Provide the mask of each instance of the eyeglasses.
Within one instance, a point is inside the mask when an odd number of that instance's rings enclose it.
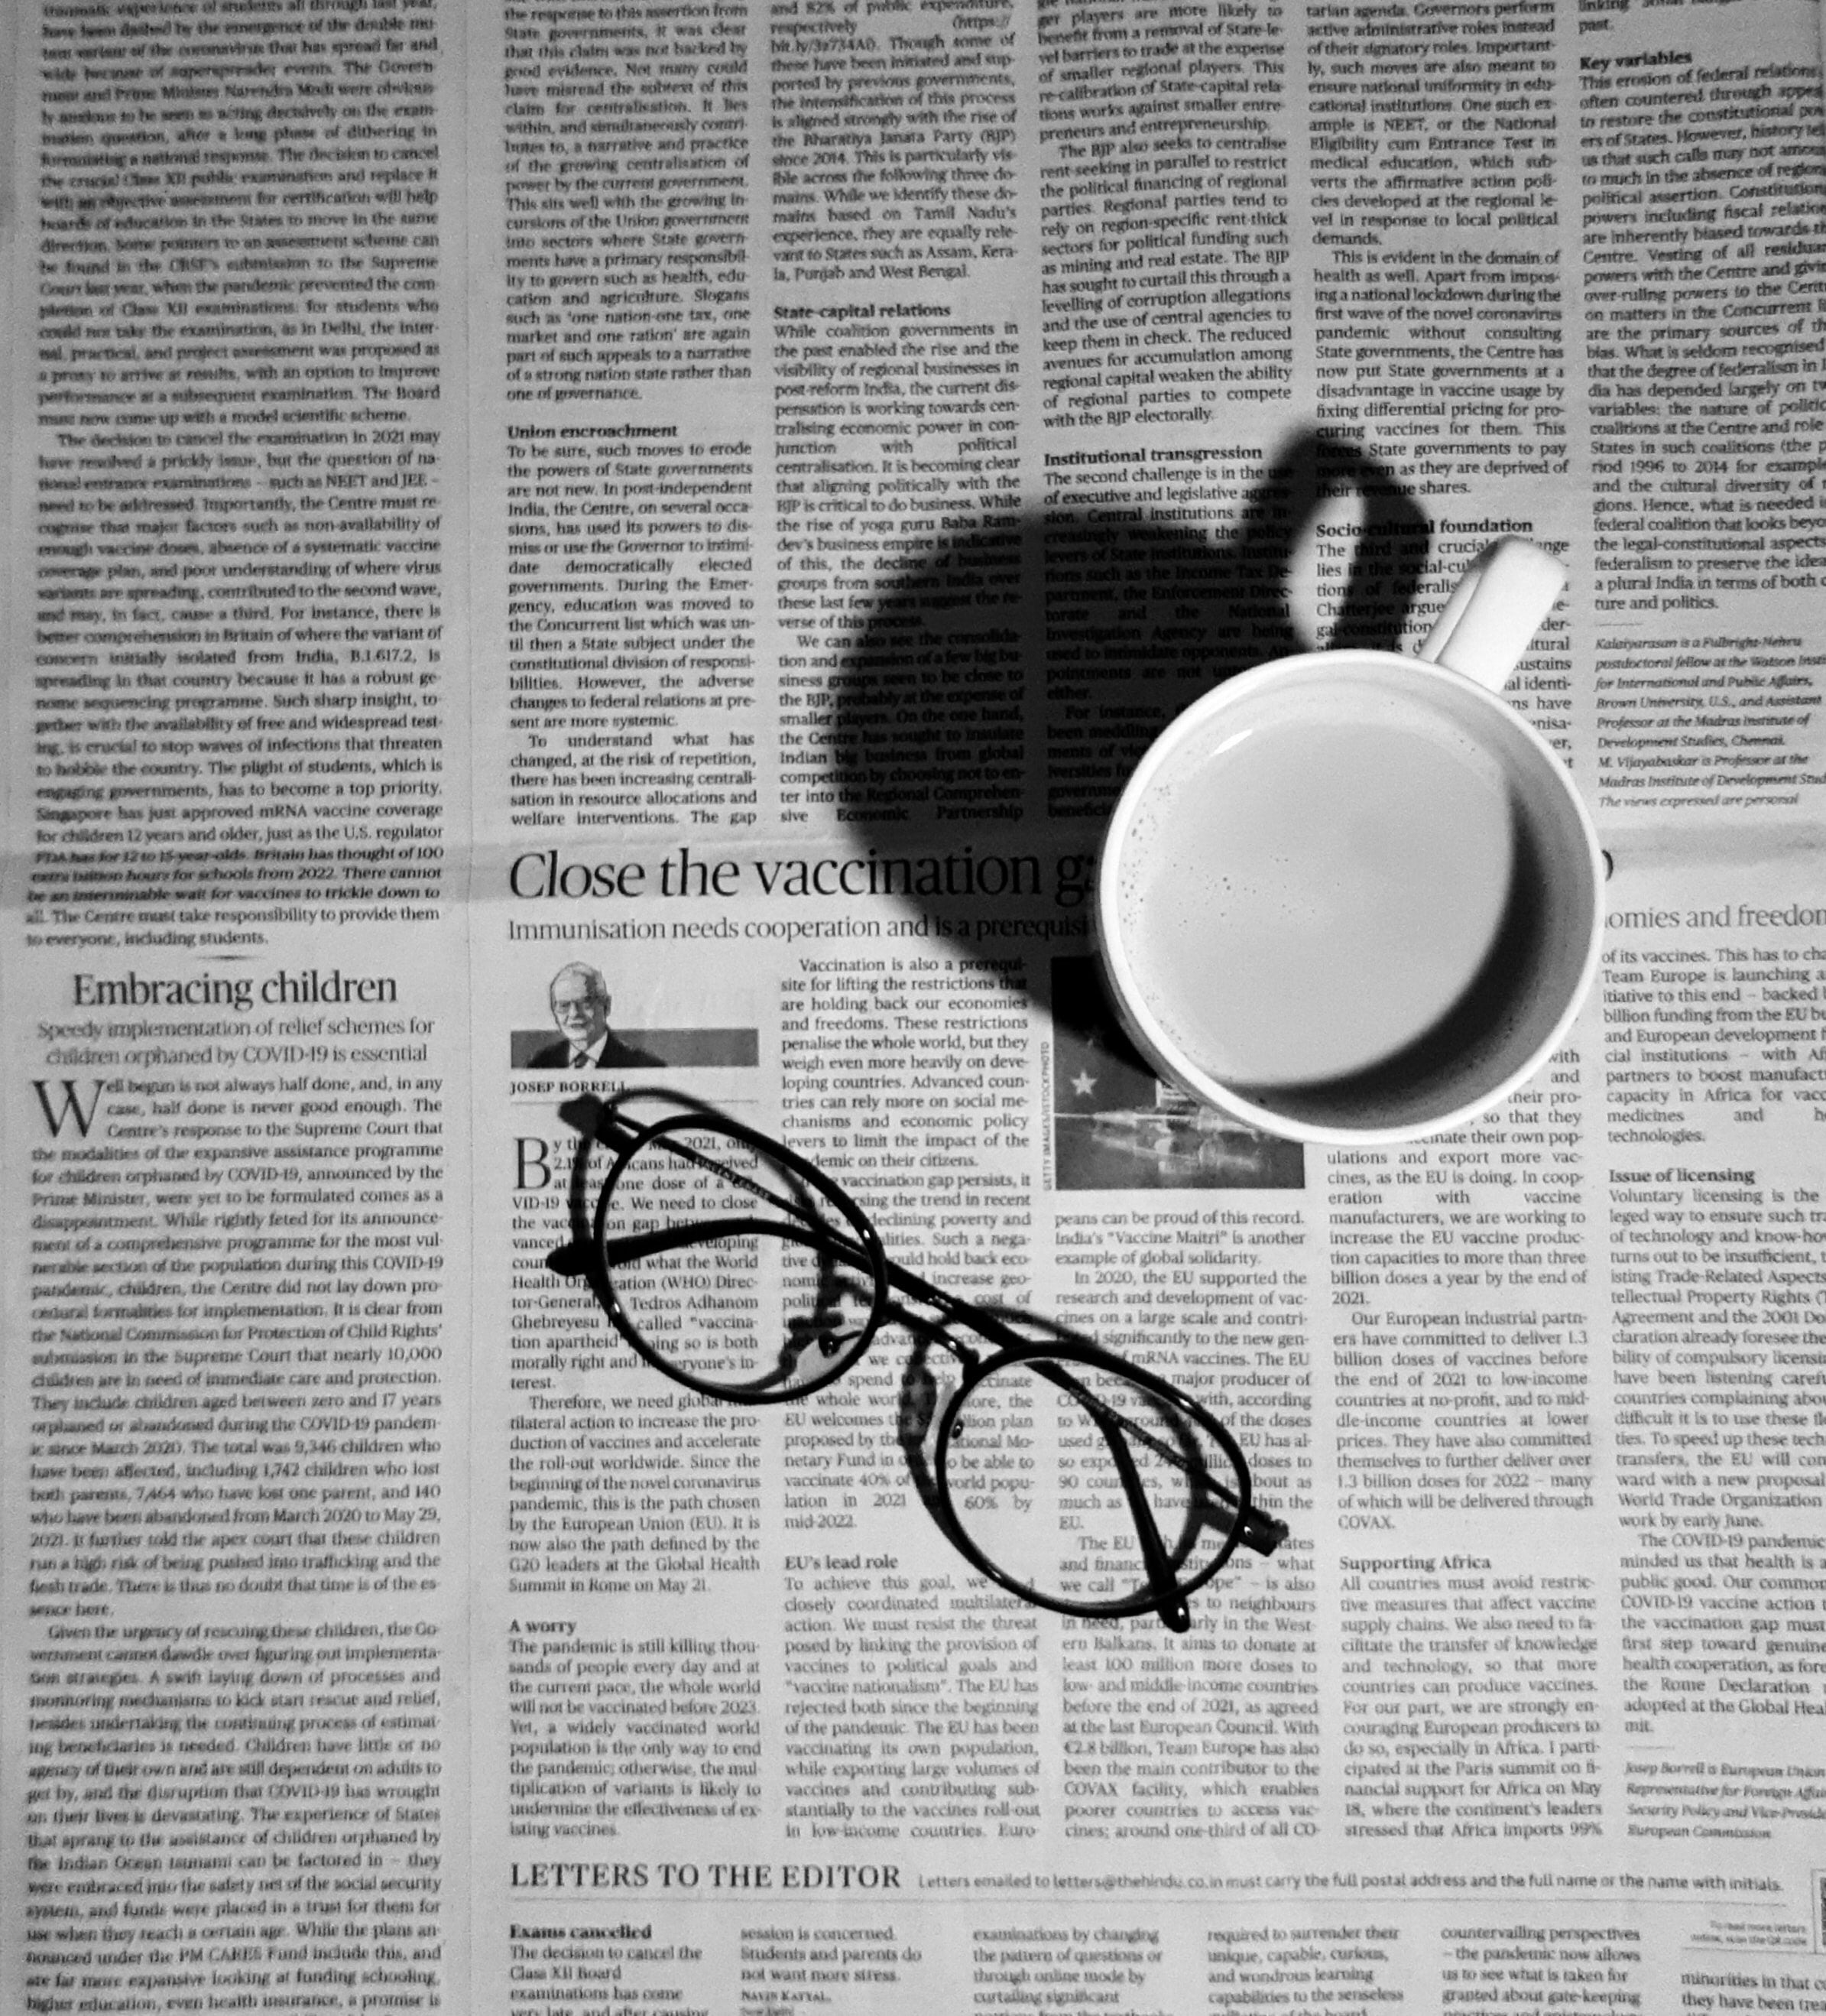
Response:
[[[587,1280],[618,1334],[650,1365],[681,1386],[721,1401],[756,1406],[805,1399],[845,1376],[889,1321],[907,1328],[918,1345],[902,1386],[898,1438],[924,1503],[946,1536],[982,1574],[1030,1604],[1089,1619],[1156,1613],[1170,1630],[1189,1629],[1188,1597],[1220,1572],[1238,1544],[1267,1557],[1288,1536],[1285,1524],[1253,1507],[1246,1460],[1227,1428],[1195,1400],[1155,1374],[1030,1312],[971,1303],[890,1262],[867,1214],[830,1176],[789,1148],[723,1114],[661,1095],[667,1109],[645,1125],[628,1117],[640,1095],[609,1103],[586,1095],[559,1110],[581,1139],[571,1175],[572,1239],[547,1258],[555,1273]],[[597,1143],[613,1150],[591,1210],[588,1161]],[[948,1354],[962,1374],[946,1394],[929,1369],[933,1351]]]

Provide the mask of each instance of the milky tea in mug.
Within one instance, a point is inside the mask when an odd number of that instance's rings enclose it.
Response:
[[[1350,650],[1309,653],[1245,674],[1207,696],[1162,736],[1132,779],[1107,842],[1099,913],[1103,957],[1125,1021],[1152,1062],[1199,1096],[1271,1131],[1320,1141],[1402,1139],[1459,1123],[1506,1094],[1558,1045],[1595,964],[1600,876],[1594,837],[1565,772],[1542,740],[1476,677],[1396,653]]]

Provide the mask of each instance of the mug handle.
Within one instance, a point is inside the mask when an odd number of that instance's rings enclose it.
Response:
[[[1454,590],[1417,655],[1468,676],[1493,691],[1500,690],[1515,669],[1537,631],[1567,585],[1568,571],[1557,559],[1530,541],[1506,535],[1489,545],[1471,564]]]

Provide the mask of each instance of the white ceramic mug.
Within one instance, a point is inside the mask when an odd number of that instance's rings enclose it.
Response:
[[[1171,723],[1141,760],[1112,815],[1099,864],[1098,944],[1109,988],[1129,1034],[1159,1074],[1239,1122],[1289,1139],[1343,1145],[1399,1142],[1459,1127],[1508,1096],[1558,1048],[1590,986],[1598,963],[1604,866],[1594,829],[1568,772],[1543,738],[1497,695],[1566,582],[1565,569],[1541,549],[1511,537],[1486,549],[1456,589],[1418,656],[1357,648],[1303,653],[1255,668],[1218,686]]]

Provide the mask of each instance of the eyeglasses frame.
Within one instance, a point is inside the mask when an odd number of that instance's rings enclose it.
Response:
[[[940,1503],[927,1505],[951,1543],[989,1580],[1030,1605],[1087,1620],[1156,1613],[1175,1633],[1191,1628],[1187,1598],[1223,1571],[1239,1543],[1267,1557],[1289,1535],[1285,1523],[1255,1509],[1248,1463],[1231,1431],[1196,1400],[1147,1369],[1069,1333],[1044,1342],[1020,1336],[1002,1313],[955,1296],[889,1259],[872,1220],[832,1176],[785,1144],[694,1100],[643,1125],[616,1112],[613,1103],[587,1094],[559,1108],[560,1115],[581,1137],[570,1183],[573,1238],[548,1256],[547,1267],[564,1278],[584,1277],[618,1334],[646,1363],[676,1384],[728,1404],[760,1406],[804,1400],[847,1374],[890,1318],[948,1350],[965,1368],[938,1422],[933,1473]],[[1066,1373],[1039,1371],[1081,1404],[1103,1434],[1133,1517],[1148,1585],[1148,1593],[1102,1604],[1073,1602],[1025,1585],[982,1551],[954,1511],[946,1472],[963,1402],[979,1384],[1012,1365],[1077,1363],[1128,1382],[1210,1435],[1232,1467],[1240,1491],[1233,1498],[1197,1456],[1179,1453],[1088,1392]],[[615,1292],[613,1265],[717,1237],[751,1233],[796,1243],[865,1270],[873,1287],[870,1310],[854,1344],[825,1372],[786,1391],[732,1391],[696,1376],[655,1353]],[[804,1221],[803,1232],[780,1220],[720,1219],[607,1238],[608,1219],[617,1183],[635,1156],[656,1142]],[[1228,1535],[1213,1558],[1188,1581],[1179,1581],[1125,1436],[1134,1436],[1195,1481],[1200,1478],[1232,1513]],[[854,1245],[765,1186],[667,1136],[687,1129],[707,1129],[743,1145],[808,1186],[856,1229]],[[585,1211],[589,1147],[598,1141],[616,1151],[591,1215]],[[995,1348],[985,1358],[949,1335],[949,1324],[961,1323]],[[896,1305],[890,1291],[943,1312],[936,1324]]]

